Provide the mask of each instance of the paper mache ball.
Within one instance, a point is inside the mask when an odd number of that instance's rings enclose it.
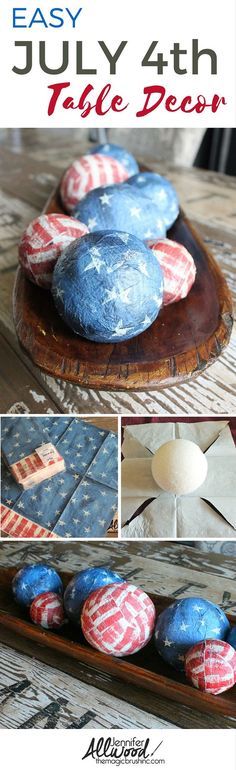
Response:
[[[157,451],[153,457],[151,467],[153,478],[161,489],[176,495],[182,495],[190,493],[202,485],[205,480],[207,475],[208,465],[206,457],[198,445],[189,440],[183,439],[174,439],[163,444]]]
[[[58,594],[62,594],[63,586],[61,579],[57,572],[53,568],[46,564],[42,563],[32,565],[28,565],[19,570],[16,574],[12,582],[12,589],[14,597],[17,603],[28,606],[30,605],[35,597],[43,593],[47,593],[49,591]]]
[[[97,590],[87,598],[83,606],[81,617],[81,624],[83,633],[87,641],[94,647],[100,651],[111,655],[120,656],[133,654],[145,646],[149,641],[153,633],[156,612],[153,602],[145,592],[128,582],[124,582],[119,585],[114,584]]]
[[[236,650],[236,626],[235,626],[231,628],[227,637],[226,641]]]
[[[46,629],[58,629],[64,624],[64,619],[63,600],[59,594],[52,592],[45,592],[34,598],[30,606],[30,619],[37,625],[39,625]]]
[[[177,194],[171,182],[164,177],[152,172],[146,171],[148,172],[140,172],[129,178],[127,182],[148,197],[157,206],[159,213],[163,220],[167,229],[171,227],[177,218],[179,213],[179,206]]]
[[[124,232],[103,232],[87,235],[71,244],[63,253],[58,261],[54,271],[52,289],[53,296],[56,307],[66,324],[76,333],[90,340],[98,342],[120,342],[136,336],[149,327],[156,318],[161,307],[163,295],[163,282],[162,273],[154,254],[137,238]]]
[[[121,163],[122,167],[123,165],[129,177],[130,176],[136,174],[139,170],[138,164],[132,154],[125,149],[121,146],[116,144],[110,143],[103,144],[97,145],[88,151],[92,154],[100,154],[114,158]]]
[[[109,584],[118,583],[122,583],[125,581],[118,574],[105,567],[90,567],[79,572],[72,578],[67,587],[64,594],[64,606],[66,614],[70,620],[77,624],[80,624],[80,620],[82,607],[85,600],[92,592]]]
[[[52,274],[57,260],[62,252],[73,240],[82,236],[89,232],[86,225],[73,218],[63,214],[43,214],[31,222],[24,231],[19,244],[19,260],[28,278],[34,283],[46,289],[50,289],[52,280]]]
[[[185,656],[189,649],[198,643],[210,639],[218,639],[225,640],[229,629],[229,623],[225,614],[221,608],[209,601],[198,597],[180,599],[161,612],[157,619],[155,630],[155,645],[158,652],[164,660],[175,668],[180,670],[184,670],[184,664]]]
[[[115,183],[121,183],[127,179],[128,174],[124,166],[117,160],[112,157],[108,157],[102,154],[90,154],[79,157],[79,159],[74,161],[72,165],[67,169],[62,179],[60,187],[60,194],[63,205],[68,213],[73,213],[80,200],[90,191],[102,185],[107,185]]]
[[[87,225],[90,232],[109,230],[118,230],[132,234],[142,240],[163,238],[166,234],[166,227],[163,219],[159,212],[157,205],[135,188],[126,183],[122,184],[116,184],[98,187],[87,194],[74,210],[74,216]]]
[[[197,688],[213,695],[217,695],[233,687],[236,681],[236,653],[233,647],[225,641],[223,641],[209,639],[193,646],[187,653],[185,657],[185,673],[188,680]]]
[[[189,293],[195,280],[196,274],[196,267],[192,256],[184,246],[167,238],[152,242],[147,242],[147,246],[151,249],[156,256],[163,272],[164,284],[163,306],[179,301],[185,298]]]

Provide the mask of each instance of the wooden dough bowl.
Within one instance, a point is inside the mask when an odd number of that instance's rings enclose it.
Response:
[[[162,660],[155,650],[153,640],[138,653],[122,658],[118,658],[101,653],[89,646],[83,636],[81,630],[74,627],[70,623],[66,625],[58,632],[47,631],[33,624],[29,619],[28,611],[20,607],[14,602],[11,591],[11,581],[21,565],[16,568],[0,568],[0,641],[2,628],[13,633],[13,641],[15,636],[22,639],[22,648],[24,652],[24,639],[31,639],[34,643],[34,656],[40,655],[40,646],[55,651],[55,667],[57,663],[57,655],[64,656],[84,663],[92,669],[107,673],[129,684],[136,685],[143,689],[165,697],[201,712],[212,713],[235,717],[236,711],[236,685],[226,692],[216,696],[197,690],[187,682],[185,675],[176,671]],[[173,603],[173,597],[161,596],[150,594],[158,612]],[[73,575],[60,572],[65,587]],[[234,623],[236,619],[228,615],[229,622]]]
[[[73,333],[60,318],[55,308],[50,292],[37,287],[26,278],[21,267],[17,270],[13,301],[13,316],[19,341],[34,363],[50,375],[67,380],[83,387],[107,390],[150,390],[172,386],[196,377],[216,360],[229,341],[232,328],[232,303],[229,289],[218,265],[182,211],[167,235],[183,245],[192,253],[197,269],[196,280],[187,298],[162,309],[157,319],[150,328],[137,337],[123,343],[102,344],[89,341]],[[44,213],[63,212],[58,187],[45,206]]]

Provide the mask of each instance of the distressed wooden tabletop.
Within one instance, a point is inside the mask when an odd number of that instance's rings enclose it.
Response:
[[[0,626],[0,728],[112,728],[206,728],[210,729],[236,727],[236,719],[215,715],[206,715],[143,690],[130,684],[126,685],[108,674],[99,673],[88,666],[69,659],[15,635]],[[177,543],[138,542],[116,543],[101,541],[99,545],[95,542],[47,544],[47,554],[45,558],[45,543],[2,543],[0,547],[0,566],[13,566],[47,559],[56,569],[74,572],[88,565],[108,565],[147,591],[176,597],[199,596],[210,599],[219,604],[226,610],[236,614],[236,558],[220,554],[208,553]]]
[[[1,369],[0,377],[1,397],[1,411],[49,413],[54,412],[148,414],[230,414],[236,411],[235,383],[236,339],[235,327],[229,345],[216,363],[194,381],[160,391],[140,392],[120,392],[98,391],[83,388],[55,379],[40,372],[19,348],[12,319],[12,293],[17,263],[17,244],[23,229],[31,219],[40,213],[48,197],[63,171],[74,158],[86,150],[86,145],[78,140],[78,132],[66,131],[41,130],[40,134],[32,129],[25,129],[16,135],[11,129],[0,135],[0,266],[1,274],[0,319]],[[170,168],[150,159],[153,170],[166,174],[176,187],[183,208],[209,246],[219,263],[236,300],[236,178],[196,169]],[[148,156],[138,160],[148,162]]]

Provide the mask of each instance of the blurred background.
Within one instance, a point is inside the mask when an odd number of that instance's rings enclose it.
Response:
[[[54,138],[59,145],[60,141],[64,144],[66,133],[72,142],[101,142],[108,141],[124,145],[129,150],[135,154],[154,158],[170,165],[193,166],[236,176],[236,128],[192,129],[170,128],[132,128],[88,129],[84,128],[74,129],[59,129],[55,128],[45,129],[22,129],[0,129],[0,145],[6,145],[9,149],[20,152],[25,148],[36,148]]]

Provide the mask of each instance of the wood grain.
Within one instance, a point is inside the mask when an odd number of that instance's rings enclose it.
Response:
[[[1,251],[0,256],[1,283],[0,292],[0,323],[4,336],[15,351],[18,359],[34,377],[46,397],[51,397],[59,411],[75,413],[108,414],[115,413],[149,415],[204,415],[233,414],[236,410],[236,376],[236,329],[235,325],[229,344],[214,364],[200,373],[196,379],[164,389],[136,391],[115,391],[82,387],[48,375],[34,365],[18,346],[12,316],[12,294],[15,269],[17,265],[17,243],[21,232],[33,216],[39,214],[52,186],[75,156],[85,151],[87,147],[79,131],[67,130],[21,130],[20,142],[17,151],[13,145],[14,133],[9,129],[0,150],[0,164],[4,171],[1,175],[0,200]],[[156,172],[166,175],[175,186],[184,209],[219,264],[230,288],[236,305],[236,211],[235,207],[236,179],[211,172],[207,172],[194,168],[170,167],[158,160],[146,157]],[[24,205],[17,207],[18,225],[11,228],[10,219],[16,210],[16,200]],[[35,408],[25,390],[26,404],[30,412],[35,413]],[[9,237],[5,238],[5,215],[9,218]],[[17,392],[17,372],[13,384]],[[24,176],[18,172],[24,166]],[[144,162],[144,155],[139,161]]]
[[[122,542],[118,544],[105,541],[85,543],[47,543],[47,556],[45,552],[45,543],[8,542],[0,544],[0,565],[14,568],[21,563],[33,563],[47,560],[58,570],[75,572],[88,566],[103,564],[109,566],[150,593],[167,594],[173,598],[195,595],[211,599],[236,617],[236,565],[234,556],[204,552],[179,543],[167,542]],[[0,639],[3,646],[0,645],[0,661],[5,659],[5,644],[12,649],[12,660],[14,660],[14,671],[18,671],[17,682],[21,682],[21,672],[26,657],[33,662],[29,681],[34,681],[34,672],[40,670],[39,661],[47,665],[47,685],[45,684],[44,695],[50,696],[51,681],[55,681],[59,671],[63,677],[69,674],[80,687],[80,682],[84,682],[83,713],[86,714],[92,686],[98,690],[96,704],[103,701],[104,693],[111,697],[117,696],[116,706],[121,716],[125,706],[129,714],[129,704],[140,709],[140,719],[154,718],[167,720],[170,726],[174,725],[184,728],[229,728],[235,726],[235,718],[218,714],[202,714],[199,710],[176,703],[162,696],[147,691],[130,682],[129,687],[111,674],[103,672],[46,647],[37,645],[37,653],[35,657],[35,642],[20,636],[2,626],[0,630]],[[23,723],[27,695],[13,692],[9,701],[9,709],[4,720],[5,727],[13,721],[17,710],[19,724]]]
[[[217,713],[230,716],[235,716],[236,710],[236,686],[215,698],[207,693],[198,691],[188,684],[185,676],[174,670],[169,666],[157,655],[153,641],[135,655],[118,658],[101,653],[88,646],[80,629],[75,629],[72,625],[64,626],[61,632],[57,634],[40,628],[31,623],[25,610],[15,604],[9,587],[18,568],[0,568],[0,626],[3,626],[16,634],[32,640],[37,644],[45,646],[64,655],[84,663],[100,671],[111,674],[123,680],[127,685],[131,682],[144,689],[169,698],[186,706],[194,707],[205,713]],[[172,598],[164,596],[149,595],[155,605],[158,614],[172,603]],[[64,587],[66,587],[71,578],[73,573],[60,572]],[[233,624],[235,618],[228,614],[229,621]]]
[[[120,390],[137,390],[163,388],[175,385],[195,377],[215,361],[229,341],[233,323],[231,295],[220,269],[185,215],[181,213],[168,234],[170,238],[184,245],[193,256],[197,270],[197,276],[191,291],[186,299],[163,308],[155,322],[142,335],[122,343],[105,345],[94,343],[74,334],[64,323],[57,313],[50,293],[44,291],[28,281],[20,267],[17,272],[13,298],[13,315],[18,338],[34,363],[49,374],[86,387]],[[45,213],[63,212],[58,188],[45,207]]]

